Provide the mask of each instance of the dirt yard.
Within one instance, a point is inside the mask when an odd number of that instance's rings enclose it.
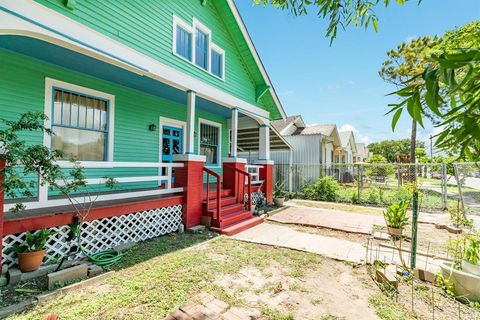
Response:
[[[128,251],[124,263],[116,267],[113,276],[85,289],[73,291],[58,297],[23,314],[11,317],[11,319],[41,319],[51,313],[58,314],[62,320],[67,319],[164,319],[166,315],[178,308],[200,292],[205,291],[232,306],[243,309],[254,319],[284,320],[373,319],[431,319],[432,306],[427,298],[430,291],[417,284],[415,291],[415,314],[410,313],[408,284],[402,289],[398,304],[395,297],[389,298],[373,280],[366,266],[358,266],[302,252],[243,242],[223,237],[211,239],[213,234],[185,234],[162,237],[140,244]],[[436,302],[436,319],[451,319],[440,314],[452,315],[458,309],[449,299],[440,297],[441,289],[436,288],[437,299],[448,299]],[[478,319],[479,314],[466,306],[461,305],[462,319]]]

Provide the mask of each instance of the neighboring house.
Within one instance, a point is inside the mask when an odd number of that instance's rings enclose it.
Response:
[[[365,162],[365,161],[369,156],[369,151],[365,143],[358,143],[356,144],[357,148],[357,151],[356,162]]]
[[[126,242],[142,240],[177,230],[182,222],[186,229],[210,220],[214,230],[229,234],[242,230],[261,221],[244,208],[242,189],[237,182],[249,169],[255,181],[263,181],[262,188],[269,202],[272,198],[272,162],[270,156],[270,121],[286,118],[282,107],[239,14],[233,0],[204,1],[200,0],[179,1],[175,0],[149,1],[126,1],[0,0],[0,112],[2,119],[15,120],[23,113],[33,111],[45,113],[51,118],[44,124],[55,132],[54,137],[29,134],[25,136],[29,143],[39,143],[78,158],[96,184],[104,183],[99,177],[112,176],[120,182],[119,192],[99,194],[97,205],[86,219],[84,226],[96,236],[84,246],[86,251],[93,252]],[[56,196],[45,186],[39,188],[37,198],[26,201],[27,211],[14,215],[6,212],[3,228],[3,250],[7,249],[24,239],[26,231],[42,228],[55,228],[59,233],[56,239],[66,239],[73,214],[67,200]],[[237,157],[240,126],[242,122],[254,123],[259,159],[254,167],[246,167],[245,160]],[[54,242],[47,246],[52,259],[58,258],[69,249],[68,243]],[[204,181],[208,175],[211,183],[222,176],[223,185],[211,185],[209,197],[205,194]],[[17,199],[6,199],[4,211],[8,212]],[[6,254],[3,262],[8,265],[15,263],[14,256]],[[68,163],[59,158],[59,164],[68,168]],[[0,194],[0,210],[3,206],[3,195]],[[84,201],[81,195],[77,195],[78,201]]]
[[[285,119],[273,121],[272,125],[292,147],[290,158],[283,152],[272,152],[272,159],[279,164],[286,164],[291,163],[295,164],[324,165],[332,165],[335,161],[335,152],[337,148],[341,146],[340,139],[336,125],[332,124],[317,125],[307,126],[300,115],[290,116]]]
[[[356,162],[357,152],[357,148],[353,131],[340,131],[339,134],[341,142],[341,148],[339,148],[336,154],[337,159],[336,163],[348,164],[352,164]]]

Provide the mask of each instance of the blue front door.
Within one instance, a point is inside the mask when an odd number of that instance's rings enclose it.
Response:
[[[162,133],[162,162],[173,162],[173,155],[177,154],[181,154],[183,150],[183,133],[181,128],[172,127],[168,126],[163,126]]]
[[[183,129],[179,128],[167,126],[162,126],[162,162],[166,162],[170,163],[173,162],[173,155],[177,154],[181,154],[183,151]],[[161,174],[166,176],[166,170],[164,167]]]

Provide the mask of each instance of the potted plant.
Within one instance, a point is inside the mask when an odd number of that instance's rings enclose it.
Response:
[[[408,209],[410,205],[410,202],[405,200],[400,201],[400,202],[390,205],[384,213],[384,217],[387,225],[388,233],[393,236],[401,236],[403,232],[403,228],[407,225],[409,220],[407,214]]]
[[[275,205],[278,206],[283,206],[285,199],[286,192],[284,189],[284,184],[282,183],[277,183],[275,186],[273,196],[273,200]]]
[[[474,236],[470,236],[465,239],[464,246],[464,255],[461,264],[462,270],[469,273],[473,274],[480,277],[480,246],[479,239]]]
[[[45,256],[46,249],[45,248],[46,243],[49,237],[55,233],[47,229],[42,229],[33,233],[29,232],[26,233],[26,239],[24,244],[20,245],[15,245],[12,250],[17,254],[19,262],[19,269],[24,272],[29,272],[34,271],[38,269],[42,263]]]

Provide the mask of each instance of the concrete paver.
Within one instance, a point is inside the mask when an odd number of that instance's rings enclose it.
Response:
[[[313,208],[296,206],[282,210],[266,220],[287,224],[294,224],[317,227],[321,227],[330,229],[363,234],[367,235],[371,233],[373,225],[385,225],[384,217],[380,216],[351,213],[338,210],[334,210],[318,208]]]
[[[256,243],[281,247],[299,250],[318,254],[338,260],[342,260],[360,263],[364,261],[366,252],[366,248],[360,244],[351,241],[302,232],[297,231],[285,226],[275,224],[264,223],[233,236],[234,239]]]

